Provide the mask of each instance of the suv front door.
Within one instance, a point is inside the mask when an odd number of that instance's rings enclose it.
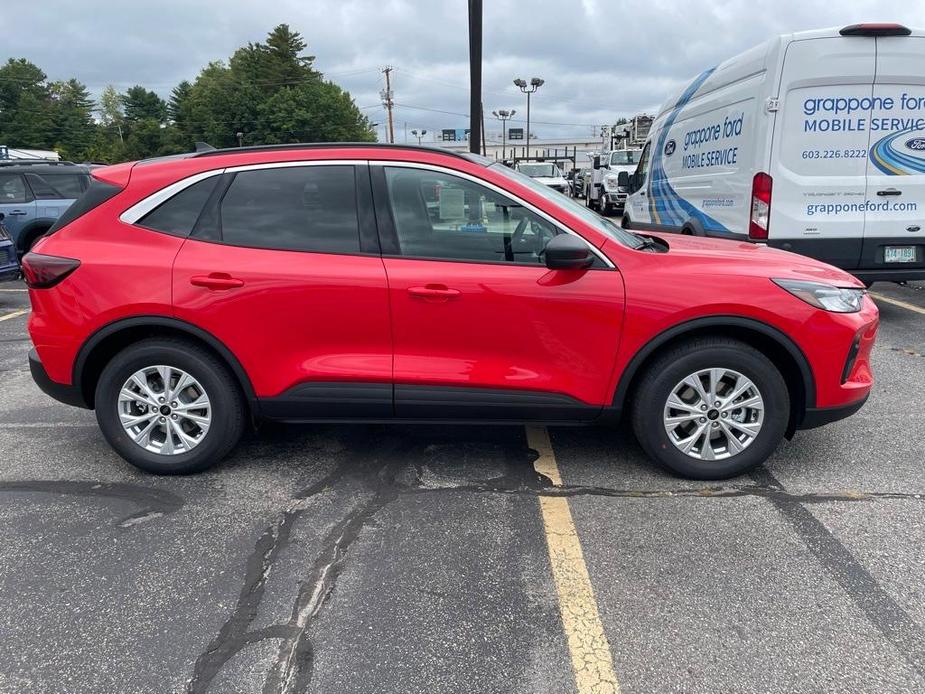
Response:
[[[588,270],[548,270],[542,256],[544,245],[554,235],[566,232],[544,215],[479,179],[436,167],[393,165],[373,167],[373,184],[383,257],[388,278],[394,351],[395,409],[396,417],[456,419],[527,420],[592,419],[609,399],[607,392],[623,314],[623,282],[618,272],[602,260]]]

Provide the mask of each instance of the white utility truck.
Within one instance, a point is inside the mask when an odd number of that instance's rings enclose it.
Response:
[[[707,70],[669,98],[655,119],[636,172],[621,177],[631,191],[623,219],[627,227],[754,241],[817,258],[850,271],[865,282],[925,279],[925,32],[894,24],[862,24],[779,36]]]
[[[621,185],[618,179],[621,172],[635,172],[641,151],[637,149],[623,149],[603,152],[593,157],[593,166],[590,178],[586,176],[585,193],[586,205],[590,208],[598,210],[602,214],[606,215],[612,212],[619,214],[623,213],[628,193],[628,188],[626,184]]]

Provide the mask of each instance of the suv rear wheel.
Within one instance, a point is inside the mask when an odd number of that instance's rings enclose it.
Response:
[[[201,471],[217,463],[233,449],[243,432],[245,417],[243,402],[237,385],[225,366],[213,355],[190,342],[167,338],[144,340],[128,347],[116,355],[104,369],[96,388],[95,407],[100,428],[110,444],[126,461],[145,471],[157,474],[183,474]]]
[[[637,439],[648,455],[677,474],[694,479],[722,479],[741,474],[764,462],[778,446],[786,430],[790,412],[789,394],[781,373],[765,355],[744,343],[726,338],[701,338],[683,344],[665,353],[649,367],[636,390],[632,422]]]

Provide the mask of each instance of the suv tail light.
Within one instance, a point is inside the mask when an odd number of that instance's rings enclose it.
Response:
[[[41,289],[53,287],[79,267],[80,261],[75,259],[31,253],[27,253],[22,260],[22,269],[27,287],[34,289]]]
[[[749,238],[753,240],[767,240],[771,208],[772,180],[769,174],[761,172],[755,174],[753,181],[751,209],[749,228]]]

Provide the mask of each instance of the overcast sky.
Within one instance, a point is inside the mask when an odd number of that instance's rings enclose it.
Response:
[[[207,62],[227,58],[239,45],[262,40],[274,25],[285,22],[304,35],[319,70],[346,89],[373,122],[385,123],[379,95],[383,80],[379,70],[386,65],[394,66],[396,140],[402,139],[406,129],[464,127],[468,110],[467,0],[161,0],[141,2],[38,0],[29,3],[0,0],[0,58],[24,57],[39,65],[51,79],[78,78],[96,95],[108,83],[121,90],[139,83],[166,97],[181,79],[193,80]],[[619,117],[656,109],[671,89],[707,68],[776,34],[867,21],[897,21],[916,27],[925,26],[925,2],[877,0],[729,0],[693,2],[653,0],[484,0],[484,103],[486,115],[498,108],[517,109],[517,121],[525,115],[524,97],[511,83],[512,78],[539,76],[547,81],[532,101],[532,129],[537,137],[588,136],[594,127]]]

